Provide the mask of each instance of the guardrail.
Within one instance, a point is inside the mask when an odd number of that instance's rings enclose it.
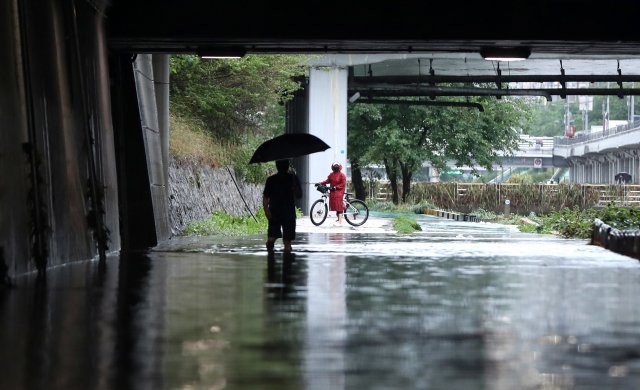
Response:
[[[565,145],[572,145],[602,139],[621,134],[634,132],[635,131],[640,130],[640,120],[630,124],[617,126],[606,130],[585,134],[579,134],[572,138],[562,137],[555,137],[554,142],[554,146]]]

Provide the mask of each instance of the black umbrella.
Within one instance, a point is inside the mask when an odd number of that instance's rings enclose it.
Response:
[[[306,155],[327,150],[330,146],[319,138],[313,135],[304,133],[291,133],[281,135],[262,143],[255,151],[249,163],[253,163],[266,162],[303,156]]]
[[[627,183],[631,181],[632,177],[629,173],[625,172],[619,172],[621,173],[617,173],[614,177],[615,181],[620,184],[625,183]]]

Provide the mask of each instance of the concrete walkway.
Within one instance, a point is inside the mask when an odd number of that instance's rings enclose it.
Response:
[[[335,215],[329,215],[322,225],[316,227],[310,220],[309,216],[304,216],[297,219],[296,232],[301,233],[396,233],[392,224],[392,219],[386,218],[374,217],[370,215],[366,222],[361,226],[355,227],[350,225],[344,220],[341,226],[337,224]]]

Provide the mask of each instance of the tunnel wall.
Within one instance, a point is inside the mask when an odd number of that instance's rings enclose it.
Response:
[[[0,74],[0,209],[0,259],[8,268],[9,276],[70,262],[95,258],[99,253],[120,249],[115,158],[109,100],[109,82],[101,2],[16,0],[0,2],[0,56],[3,60],[3,70]]]
[[[182,160],[171,157],[169,165],[170,184],[169,189],[170,218],[172,233],[177,234],[181,233],[189,223],[208,218],[214,211],[222,211],[233,216],[247,215],[251,212],[255,214],[262,206],[262,185],[245,183],[237,178],[232,168],[214,168],[201,164]]]

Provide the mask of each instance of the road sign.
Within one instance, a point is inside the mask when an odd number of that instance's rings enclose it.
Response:
[[[534,165],[533,163],[534,168],[542,168],[542,158],[535,158],[534,161]]]

